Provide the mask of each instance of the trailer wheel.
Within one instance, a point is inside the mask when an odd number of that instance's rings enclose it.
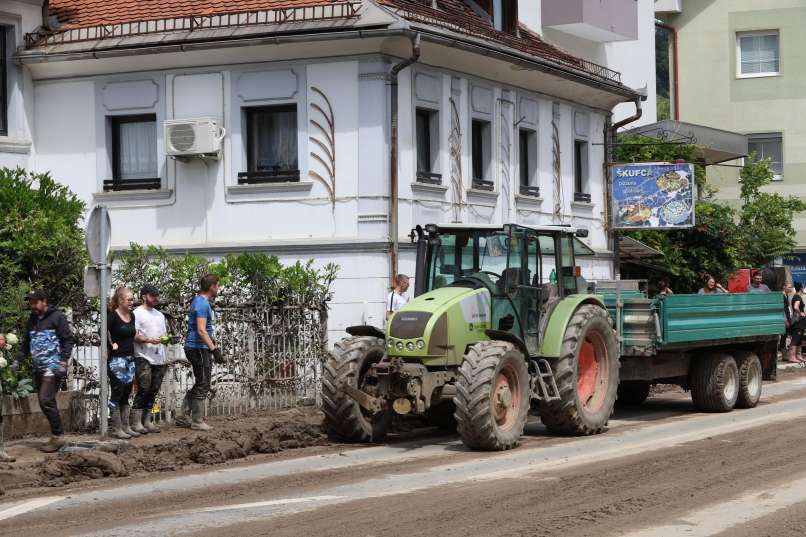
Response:
[[[641,405],[649,396],[651,386],[649,382],[637,381],[624,381],[619,384],[617,394],[617,406],[632,407]]]
[[[473,449],[495,451],[511,449],[518,445],[525,426],[529,407],[530,381],[525,357],[513,344],[501,341],[487,341],[477,343],[468,349],[458,373],[455,398],[457,429],[465,445]]]
[[[612,414],[617,395],[620,362],[616,335],[611,326],[609,316],[603,308],[593,305],[583,305],[575,313],[566,328],[560,357],[551,362],[561,400],[539,403],[540,418],[549,430],[562,434],[575,435],[588,435],[602,432]]]
[[[385,353],[384,341],[379,338],[359,336],[346,338],[336,343],[329,359],[323,367],[322,384],[322,409],[325,415],[324,424],[326,431],[331,438],[355,442],[369,442],[383,440],[391,423],[392,414],[389,408],[375,415],[362,409],[360,405],[339,388],[342,383],[347,383],[353,387],[361,389],[364,385],[365,375],[371,365],[380,361]]]
[[[734,358],[737,364],[739,383],[739,391],[735,407],[738,408],[752,408],[756,406],[760,399],[762,391],[762,380],[763,374],[761,362],[759,358],[755,353],[748,351],[735,351]]]
[[[701,356],[693,365],[690,381],[692,400],[697,409],[708,412],[728,412],[735,406],[739,393],[739,373],[735,360],[731,355],[723,353]]]

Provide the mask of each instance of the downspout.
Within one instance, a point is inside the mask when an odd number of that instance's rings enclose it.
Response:
[[[645,95],[635,99],[636,113],[609,126],[605,127],[606,144],[605,159],[605,172],[607,208],[606,212],[608,220],[607,224],[609,231],[609,239],[613,256],[613,260],[612,271],[614,280],[620,280],[620,263],[619,259],[620,255],[618,240],[618,233],[613,229],[612,218],[612,211],[611,180],[609,172],[609,165],[615,162],[615,145],[617,138],[617,130],[622,127],[628,124],[638,120],[642,117],[642,101],[646,99]]]
[[[391,131],[390,154],[390,192],[389,215],[389,233],[391,245],[389,254],[390,260],[390,279],[394,286],[394,279],[398,271],[399,234],[398,229],[398,75],[401,71],[419,60],[420,56],[420,34],[418,33],[412,40],[412,55],[396,64],[392,67],[389,75],[390,93],[390,125]]]
[[[41,11],[42,21],[41,28],[44,30],[50,30],[49,0],[44,0],[42,4]]]
[[[672,39],[672,66],[673,72],[672,81],[672,90],[674,95],[673,104],[673,119],[678,121],[680,117],[679,110],[679,86],[678,63],[678,36],[676,28],[672,26],[658,22],[655,22],[657,26],[671,33]]]

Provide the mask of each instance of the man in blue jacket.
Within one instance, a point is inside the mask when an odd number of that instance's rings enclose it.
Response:
[[[38,398],[41,410],[48,420],[51,428],[51,439],[39,449],[48,453],[58,451],[64,444],[64,433],[56,399],[62,381],[67,375],[67,369],[73,346],[73,336],[67,319],[60,311],[49,305],[46,293],[41,290],[34,290],[28,296],[31,313],[12,367],[16,371],[20,363],[30,354],[33,364],[34,382],[38,392]]]

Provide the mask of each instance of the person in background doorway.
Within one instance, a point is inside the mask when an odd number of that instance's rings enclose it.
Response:
[[[388,296],[386,302],[386,321],[392,316],[392,314],[403,306],[408,303],[409,299],[406,293],[409,287],[409,277],[404,274],[398,274],[395,278],[395,286],[392,291]]]
[[[770,288],[765,284],[763,282],[763,277],[761,271],[757,270],[752,272],[751,278],[751,282],[747,292],[750,293],[767,293],[771,292]]]
[[[152,421],[152,411],[163,380],[166,368],[165,345],[165,339],[167,335],[167,327],[164,315],[155,307],[159,305],[159,290],[153,285],[147,284],[142,287],[140,293],[142,304],[134,310],[136,334],[135,339],[135,375],[137,380],[138,388],[133,405],[133,429],[141,433],[158,433],[162,431]]]
[[[698,292],[698,294],[711,294],[726,293],[728,292],[721,284],[717,282],[713,276],[706,275],[704,279],[704,286]]]
[[[200,279],[200,290],[191,303],[188,316],[188,332],[184,349],[187,358],[192,366],[194,377],[194,385],[186,394],[181,416],[177,417],[176,422],[178,426],[188,426],[193,430],[208,431],[213,428],[204,421],[204,403],[210,389],[211,381],[213,356],[216,352],[220,355],[214,340],[214,315],[210,301],[217,296],[219,289],[219,280],[217,276],[208,274]],[[186,416],[188,407],[191,413],[191,420],[189,424]]]
[[[0,383],[0,462],[8,463],[15,462],[16,459],[8,454],[5,448],[3,425],[2,406],[1,402],[3,396],[2,383]],[[6,339],[4,335],[0,334],[0,355],[6,348]]]
[[[16,373],[22,360],[31,355],[35,386],[38,393],[38,399],[41,410],[48,420],[51,431],[51,438],[40,449],[47,453],[57,452],[64,444],[64,432],[56,398],[62,381],[67,375],[67,370],[73,347],[73,335],[65,315],[49,304],[46,293],[42,290],[34,290],[27,296],[31,312],[25,331],[22,335],[19,349],[11,366],[12,372]]]
[[[109,336],[109,351],[108,370],[110,386],[110,417],[111,425],[110,436],[120,439],[127,439],[141,435],[132,426],[131,409],[129,402],[135,374],[134,343],[136,333],[135,318],[133,311],[134,296],[132,291],[126,287],[118,287],[110,301],[107,325]]]
[[[657,283],[658,291],[657,295],[669,295],[674,294],[672,289],[671,289],[669,280],[666,278],[660,278]]]

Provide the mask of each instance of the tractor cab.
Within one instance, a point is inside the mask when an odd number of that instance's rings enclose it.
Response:
[[[444,287],[486,288],[492,301],[490,325],[493,330],[512,333],[525,343],[530,355],[539,354],[541,320],[547,316],[553,306],[566,296],[587,292],[587,285],[580,275],[576,263],[576,257],[595,255],[592,250],[575,237],[586,235],[570,227],[559,226],[481,225],[449,224],[420,226],[412,230],[412,240],[417,242],[417,261],[415,277],[415,296]]]

